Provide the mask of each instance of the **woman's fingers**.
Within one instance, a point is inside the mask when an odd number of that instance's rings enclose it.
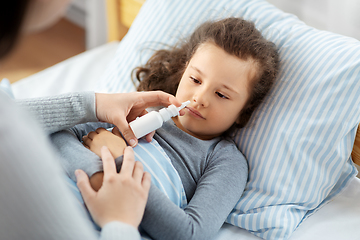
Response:
[[[135,159],[133,149],[129,146],[125,148],[124,153],[122,166],[120,172],[124,177],[132,177],[135,163]]]
[[[181,106],[181,103],[173,96],[169,94],[165,93],[161,91],[150,91],[148,92],[144,92],[142,96],[142,100],[144,104],[145,102],[145,108],[147,107],[151,107],[161,105],[166,107],[167,106],[171,104],[173,104],[178,107]]]
[[[83,197],[85,202],[91,202],[91,200],[95,197],[96,193],[93,189],[90,184],[89,179],[86,173],[82,170],[79,169],[75,171],[76,181],[77,179],[77,185]]]
[[[147,172],[144,172],[143,176],[142,177],[142,185],[145,191],[148,193],[151,185],[151,174]]]
[[[115,94],[106,94],[96,93],[96,114],[99,120],[104,122],[108,122],[114,124],[118,127],[127,143],[134,148],[138,142],[132,131],[129,126],[128,122],[134,119],[140,115],[146,108],[151,107],[162,105],[163,106],[167,106],[171,104],[175,104],[175,106],[180,106],[181,104],[175,97],[167,93],[159,91],[152,91],[148,92],[123,93]]]
[[[111,153],[107,147],[105,146],[104,145],[101,149],[101,156],[103,164],[104,176],[104,178],[112,174],[116,174],[117,173],[116,168],[115,162],[113,157]]]
[[[84,199],[84,201],[90,212],[94,220],[102,227],[106,224],[113,221],[120,221],[131,225],[137,228],[139,225],[142,219],[149,191],[151,178],[149,173],[144,172],[142,164],[139,162],[135,163],[134,153],[131,147],[125,147],[123,164],[119,174],[116,173],[115,161],[107,147],[101,147],[101,154],[103,162],[104,176],[102,184],[98,192],[95,192],[91,187],[87,175],[82,170],[77,170],[76,174],[78,181],[78,186]]]
[[[134,165],[133,173],[132,176],[136,182],[141,183],[143,178],[144,172],[143,166],[141,162],[136,161]]]
[[[126,147],[124,153],[124,157],[120,173],[124,178],[132,178],[137,182],[143,184],[141,183],[147,184],[150,180],[151,182],[151,177],[149,173],[144,173],[144,169],[142,163],[137,161],[135,161],[133,149],[130,147]],[[101,155],[103,163],[104,174],[104,178],[110,174],[112,173],[116,173],[116,167],[114,159],[111,154],[109,150],[105,145],[101,150]]]
[[[119,120],[116,124],[116,125],[123,135],[123,136],[126,141],[130,146],[135,147],[137,145],[138,141],[135,136],[131,129],[130,129],[129,125],[127,121],[123,121]]]

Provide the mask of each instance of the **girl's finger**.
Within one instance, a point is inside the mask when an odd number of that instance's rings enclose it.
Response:
[[[104,145],[101,149],[101,156],[103,164],[104,175],[104,179],[108,174],[115,173],[116,173],[116,166],[115,161],[111,153],[107,147],[105,146]]]
[[[89,147],[92,141],[92,139],[91,139],[86,136],[85,136],[82,138],[83,144],[84,145]]]
[[[95,135],[96,135],[98,134],[94,131],[92,131],[88,133],[86,137],[87,137],[92,140],[93,139]]]
[[[124,149],[124,153],[122,167],[121,166],[120,174],[126,177],[132,177],[133,173],[134,166],[135,164],[135,160],[134,153],[132,148],[128,146]]]
[[[104,128],[98,128],[94,131],[99,134],[100,133],[103,131],[108,131]]]

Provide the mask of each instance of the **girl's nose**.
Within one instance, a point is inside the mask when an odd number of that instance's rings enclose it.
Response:
[[[203,106],[201,107],[206,107],[210,104],[209,103],[208,97],[206,91],[202,90],[200,90],[196,92],[193,96],[193,101],[197,103],[197,104]]]

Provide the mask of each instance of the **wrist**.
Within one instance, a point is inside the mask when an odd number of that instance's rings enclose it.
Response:
[[[97,114],[96,93],[92,92],[85,92],[83,96],[85,100],[86,112],[87,114],[86,119],[88,119],[88,121],[95,122],[99,121]]]
[[[120,233],[119,234],[119,237],[128,236],[130,240],[131,239],[140,239],[140,235],[138,229],[133,226],[123,222],[117,221],[113,221],[105,224],[102,228],[102,234],[104,238],[104,233],[111,232],[111,233],[116,232]]]

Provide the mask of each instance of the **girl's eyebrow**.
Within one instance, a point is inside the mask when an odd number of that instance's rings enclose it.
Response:
[[[232,88],[224,84],[221,85],[221,86],[226,89],[234,93],[238,94],[239,93]]]
[[[205,75],[201,70],[196,67],[192,65],[190,67],[199,73],[200,75],[205,76]]]

